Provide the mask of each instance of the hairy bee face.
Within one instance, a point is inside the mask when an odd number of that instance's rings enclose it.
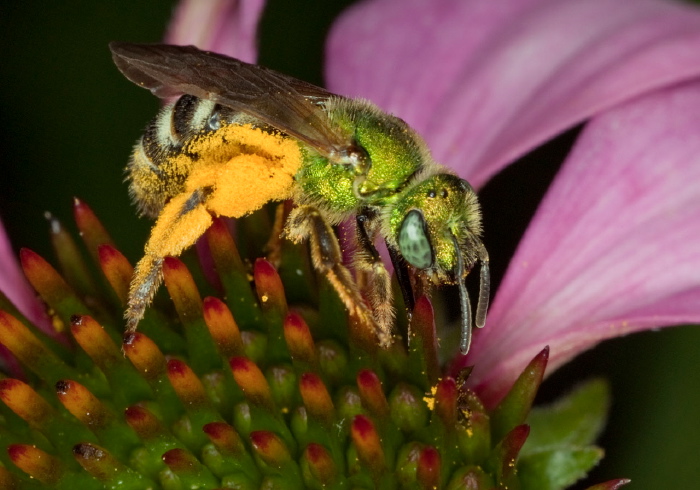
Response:
[[[481,216],[478,201],[472,187],[465,181],[451,174],[439,174],[427,178],[406,190],[391,209],[388,226],[399,251],[406,261],[417,269],[424,271],[436,283],[455,283],[463,278],[456,275],[460,256],[464,263],[465,271],[470,270],[478,258],[474,251],[481,231]]]

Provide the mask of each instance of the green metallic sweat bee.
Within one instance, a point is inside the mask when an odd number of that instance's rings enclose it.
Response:
[[[408,309],[413,310],[416,290],[421,293],[433,285],[452,284],[458,285],[462,319],[460,350],[466,354],[471,341],[472,313],[464,278],[479,260],[481,264],[479,297],[474,324],[483,328],[488,304],[490,280],[487,252],[480,238],[482,231],[480,205],[470,184],[433,160],[423,140],[401,119],[385,113],[368,101],[345,98],[272,70],[192,47],[111,43],[114,62],[128,79],[162,98],[181,96],[153,120],[136,146],[127,168],[130,192],[141,213],[158,218],[132,279],[126,316],[128,330],[133,332],[161,282],[163,257],[178,255],[198,239],[212,223],[212,214],[238,218],[253,211],[270,201],[292,198],[296,205],[284,224],[284,236],[294,241],[309,240],[313,267],[328,278],[349,311],[357,319],[372,324],[382,345],[389,345],[394,317],[390,277],[374,245],[378,237],[385,241]],[[353,258],[356,272],[364,276],[362,292],[344,264],[338,240],[331,227],[355,216],[358,251]]]

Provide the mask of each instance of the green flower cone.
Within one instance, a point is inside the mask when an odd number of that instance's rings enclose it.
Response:
[[[270,224],[265,210],[241,221],[238,241],[247,245],[242,258],[224,221],[217,220],[207,233],[206,244],[217,274],[207,282],[197,266],[188,267],[178,258],[167,258],[162,267],[169,300],[160,294],[135,333],[122,336],[122,314],[133,269],[88,207],[76,199],[75,217],[90,259],[85,261],[76,242],[52,219],[52,238],[61,272],[32,251],[22,250],[21,262],[27,278],[45,303],[58,335],[51,338],[34,327],[6,300],[0,297],[0,340],[25,367],[25,375],[0,380],[0,487],[10,489],[307,489],[561,489],[583,477],[602,458],[602,451],[590,444],[601,431],[607,407],[607,389],[603,381],[590,381],[553,406],[530,410],[547,363],[548,348],[535,357],[498,407],[488,412],[475,393],[466,388],[467,370],[458,379],[441,375],[433,310],[429,300],[420,297],[409,323],[398,321],[402,333],[388,350],[379,349],[373,333],[347,317],[343,306],[324,279],[311,271],[306,248],[283,242],[276,266],[261,257]],[[613,480],[590,489],[616,489],[627,480]],[[213,294],[202,299],[200,289]]]

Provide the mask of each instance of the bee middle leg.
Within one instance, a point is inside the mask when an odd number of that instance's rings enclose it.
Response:
[[[282,244],[283,234],[286,218],[286,204],[283,202],[277,204],[275,208],[275,215],[270,237],[264,247],[264,251],[268,260],[277,268],[280,266],[282,258]]]
[[[328,279],[351,315],[355,317],[366,325],[370,325],[376,329],[374,318],[366,305],[352,276],[342,262],[342,254],[337,237],[319,210],[311,206],[301,206],[294,209],[288,218],[284,234],[295,243],[308,239],[310,244],[311,257],[314,268]],[[389,339],[379,332],[378,336],[381,346],[388,346]]]
[[[357,240],[359,248],[354,264],[357,270],[368,275],[367,282],[367,290],[373,309],[373,316],[379,328],[379,336],[382,343],[389,343],[395,314],[392,302],[393,300],[391,282],[391,278],[374,244],[378,224],[375,213],[369,209],[363,209],[356,217]]]

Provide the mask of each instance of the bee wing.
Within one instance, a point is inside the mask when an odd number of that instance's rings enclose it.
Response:
[[[334,155],[344,155],[352,145],[352,137],[330,122],[321,104],[331,97],[337,97],[324,89],[266,68],[214,53],[202,51],[193,46],[181,46],[111,42],[110,46],[115,64],[128,79],[162,98],[186,94],[210,100],[250,115],[310,145],[327,158],[334,159]]]

